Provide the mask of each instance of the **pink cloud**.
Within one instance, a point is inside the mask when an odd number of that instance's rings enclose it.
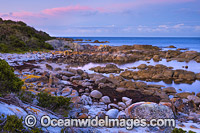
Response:
[[[94,11],[94,9],[90,7],[86,6],[83,6],[78,5],[74,6],[60,7],[56,8],[46,9],[42,11],[43,14],[52,15],[61,14],[62,13],[76,11]]]
[[[107,5],[105,5],[101,7],[92,7],[88,6],[74,5],[70,6],[53,8],[47,9],[41,11],[36,13],[32,12],[24,11],[9,13],[0,13],[0,17],[4,18],[4,19],[23,20],[30,18],[32,19],[33,17],[38,18],[49,17],[58,15],[66,13],[77,12],[91,12],[108,13],[112,13],[121,12],[127,9],[131,9],[133,10],[139,8],[141,8],[145,6],[161,4],[170,4],[179,3],[192,2],[197,0],[135,0],[137,1],[126,3],[119,3]]]

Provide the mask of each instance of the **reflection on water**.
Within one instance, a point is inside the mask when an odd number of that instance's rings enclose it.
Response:
[[[200,92],[200,81],[198,80],[197,80],[191,84],[182,83],[180,84],[175,84],[173,81],[172,84],[166,84],[166,83],[162,81],[158,82],[145,82],[148,84],[153,84],[164,85],[166,87],[172,87],[176,88],[177,92],[193,92],[197,93]],[[178,90],[181,89],[182,89],[182,91]]]
[[[152,60],[149,61],[151,63],[147,63],[148,61],[139,61],[132,63],[127,63],[122,65],[118,65],[116,64],[119,68],[124,69],[126,69],[130,67],[136,67],[140,65],[141,64],[154,65],[158,64],[162,64],[169,67],[170,66],[174,67],[174,71],[176,69],[182,69],[195,72],[195,73],[199,73],[200,71],[199,63],[195,62],[196,61],[191,61],[187,63],[185,62],[178,62],[174,60],[174,61],[167,62],[166,59],[163,59],[163,60],[159,62],[155,62]],[[200,81],[197,80],[191,84],[181,83],[182,84],[177,84],[173,82],[171,83],[167,83],[162,81],[156,82],[149,82],[143,81],[146,82],[148,84],[156,84],[163,85],[167,87],[173,87],[177,89],[177,92],[181,92],[179,89],[182,89],[182,92],[184,92],[188,91],[189,92],[193,92],[197,93],[200,92]],[[89,70],[90,68],[100,66],[104,67],[107,66],[105,65],[110,63],[108,63],[89,63],[87,64],[82,66],[74,67],[75,68],[81,69],[89,73],[96,73],[93,71]],[[188,69],[182,68],[182,66],[188,66]],[[109,76],[109,74],[102,74],[105,76]],[[116,75],[120,75],[118,74],[113,74]]]
[[[129,67],[136,67],[140,65],[141,64],[153,65],[154,67],[157,64],[162,64],[168,67],[170,66],[174,68],[174,70],[177,69],[181,69],[189,71],[194,71],[192,72],[199,73],[200,71],[200,63],[198,63],[195,61],[191,61],[187,63],[188,62],[178,62],[175,60],[173,60],[169,62],[166,61],[166,59],[162,59],[164,60],[157,62],[152,61],[154,60],[146,61],[138,61],[133,63],[129,63],[121,65],[118,66],[123,69],[127,69]],[[188,69],[182,68],[182,66],[188,66]],[[146,63],[149,62],[151,63]]]

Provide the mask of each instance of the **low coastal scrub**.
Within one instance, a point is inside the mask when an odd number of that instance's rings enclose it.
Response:
[[[32,103],[35,97],[35,95],[30,92],[22,90],[20,92],[19,91],[17,95],[18,97],[22,102],[31,103]]]
[[[14,69],[10,66],[9,65],[5,60],[1,60],[0,58],[0,94],[4,94],[14,92],[18,92],[20,91],[23,84],[23,80],[22,82],[21,79],[18,78],[14,73]]]
[[[43,131],[40,128],[34,127],[27,129],[23,124],[23,119],[21,118],[19,118],[15,115],[7,115],[6,119],[5,116],[2,114],[0,117],[1,121],[0,119],[0,132],[6,132],[4,133],[8,132],[17,133],[15,132],[23,133],[21,132],[32,133],[40,133]]]
[[[67,110],[71,109],[70,108],[70,103],[71,105],[70,98],[66,98],[61,96],[51,96],[51,95],[47,93],[42,92],[37,94],[38,106],[40,106],[46,108],[55,112],[57,112],[61,113],[65,116],[67,116]]]
[[[1,126],[4,126],[2,127],[1,128],[1,132],[3,129],[3,131],[14,132],[22,132],[23,129],[25,129],[22,122],[23,122],[23,119],[21,118],[19,118],[15,115],[8,115],[6,119],[4,119],[5,120],[1,123]],[[2,116],[3,118],[0,119],[3,119],[4,117],[2,114],[1,118]]]
[[[180,128],[174,128],[172,132],[170,133],[197,133],[192,131],[191,130],[189,131],[188,132]]]
[[[40,31],[38,31],[31,27],[26,25],[25,23],[20,21],[18,22],[13,21],[9,20],[2,20],[0,17],[0,52],[5,53],[20,52],[18,53],[22,52],[31,51],[29,50],[36,51],[42,50],[44,49],[53,50],[53,47],[49,44],[45,43],[45,41],[52,39],[47,33]]]

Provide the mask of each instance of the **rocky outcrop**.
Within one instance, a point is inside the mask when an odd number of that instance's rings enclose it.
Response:
[[[152,120],[153,119],[162,119],[162,118],[164,119],[169,118],[173,119],[174,118],[174,114],[172,110],[168,106],[156,104],[157,103],[147,102],[138,102],[140,103],[135,103],[128,107],[127,111],[126,109],[126,114],[131,118],[146,119],[148,121]]]
[[[188,83],[190,81],[195,81],[197,79],[198,75],[197,73],[197,77],[194,72],[178,69],[176,70],[171,70],[171,68],[163,65],[157,64],[159,65],[153,66],[150,65],[146,67],[145,64],[142,68],[144,68],[139,70],[140,71],[132,71],[128,70],[121,73],[120,76],[127,79],[133,79],[138,80],[138,79],[142,80],[146,80],[150,81],[155,80],[175,80],[175,82],[183,82]],[[140,64],[139,68],[141,68],[141,66]]]
[[[55,40],[50,40],[45,42],[53,46],[55,50],[63,50],[72,49],[76,51],[80,51],[84,50],[83,46],[79,45],[81,44],[71,42],[71,41],[60,40],[54,39]]]
[[[120,73],[123,69],[118,68],[116,65],[112,64],[108,64],[104,67],[100,67],[100,66],[92,68],[89,69],[92,70],[95,72],[102,73]]]

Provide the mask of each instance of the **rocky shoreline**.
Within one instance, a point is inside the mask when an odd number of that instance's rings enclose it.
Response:
[[[15,72],[25,83],[22,89],[30,92],[35,95],[41,92],[46,92],[54,96],[59,96],[70,97],[73,104],[73,108],[69,113],[69,118],[86,118],[89,116],[103,118],[107,115],[111,118],[143,118],[147,119],[156,118],[175,118],[177,122],[177,127],[185,128],[189,120],[193,122],[189,130],[200,131],[200,128],[194,124],[200,125],[200,91],[196,94],[189,92],[185,92],[177,93],[177,88],[171,87],[166,87],[162,85],[148,84],[143,81],[154,81],[152,80],[165,81],[169,83],[173,81],[177,83],[191,83],[196,80],[200,80],[200,74],[185,70],[173,70],[173,67],[168,67],[161,64],[153,66],[144,64],[137,66],[131,66],[125,70],[118,67],[112,63],[121,64],[143,60],[147,62],[152,59],[156,62],[166,58],[167,61],[176,60],[179,62],[188,62],[192,60],[200,64],[200,53],[193,51],[183,51],[179,49],[164,51],[157,47],[149,45],[138,45],[113,47],[105,45],[99,46],[83,45],[85,46],[76,46],[76,51],[52,51],[44,53],[42,52],[34,52],[24,55],[10,54],[10,58],[8,55],[1,54],[0,57],[6,60],[9,64],[15,68]],[[80,69],[71,68],[72,65],[77,64],[84,64],[91,63],[109,63],[104,67],[99,66],[89,69],[96,73],[89,73]],[[172,130],[171,128],[158,128],[144,128],[145,132],[168,132]],[[85,129],[74,128],[75,131],[84,131],[89,130],[102,132],[105,128]],[[155,114],[149,115],[148,112],[153,109]],[[108,131],[112,132],[112,128],[106,128]],[[132,132],[123,129],[122,132]],[[105,76],[104,73],[109,74],[109,76]],[[45,66],[41,67],[42,62]],[[140,113],[141,109],[145,112]],[[70,131],[73,129],[65,129]]]

